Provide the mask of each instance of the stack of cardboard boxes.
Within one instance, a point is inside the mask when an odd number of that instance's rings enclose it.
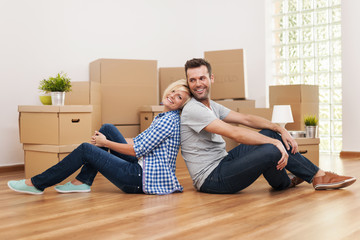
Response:
[[[270,104],[271,108],[275,105],[290,105],[292,111],[294,122],[286,124],[286,129],[296,131],[305,131],[304,118],[305,115],[315,115],[318,119],[319,113],[319,87],[316,85],[304,85],[300,84],[298,85],[284,85],[270,86],[269,90]],[[299,152],[301,153],[315,164],[319,166],[319,148],[320,138],[298,138],[296,140],[299,146]]]
[[[25,177],[28,178],[40,173],[59,162],[72,151],[82,142],[88,142],[91,136],[91,120],[92,106],[88,105],[74,105],[70,106],[18,106],[19,116],[19,120],[20,142],[23,143],[25,168]]]

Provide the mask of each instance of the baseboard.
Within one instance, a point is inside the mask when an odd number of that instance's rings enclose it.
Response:
[[[340,157],[343,158],[356,158],[360,159],[360,152],[353,152],[345,151],[341,151],[340,153]]]
[[[24,171],[24,164],[17,164],[19,165],[5,166],[0,166],[0,173],[10,172],[17,171]]]

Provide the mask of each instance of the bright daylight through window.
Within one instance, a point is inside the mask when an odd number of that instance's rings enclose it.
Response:
[[[342,92],[341,85],[342,81],[341,66],[341,0],[272,0],[272,39],[273,61],[273,84],[319,84],[319,134],[321,139],[320,146],[320,152],[340,152],[342,148]]]

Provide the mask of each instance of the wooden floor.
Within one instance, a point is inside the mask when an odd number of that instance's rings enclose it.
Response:
[[[252,186],[237,194],[229,195],[215,195],[196,192],[193,187],[186,169],[180,169],[177,174],[185,192],[163,196],[154,196],[139,194],[133,195],[123,193],[101,176],[97,176],[91,193],[59,194],[52,188],[46,190],[44,194],[39,196],[16,193],[10,190],[6,185],[8,180],[19,179],[23,178],[23,172],[1,173],[0,180],[0,239],[141,239],[311,239],[324,239],[328,240],[351,239],[360,239],[360,180],[348,188],[342,190],[324,191],[314,191],[311,185],[304,183],[295,188],[284,191],[272,191],[263,178],[258,179]],[[360,179],[360,160],[340,159],[335,156],[321,155],[320,165],[323,169],[335,171],[342,174],[352,175]]]

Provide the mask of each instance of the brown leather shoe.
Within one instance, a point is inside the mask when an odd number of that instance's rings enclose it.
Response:
[[[343,188],[349,186],[355,182],[357,178],[353,177],[345,176],[341,176],[331,172],[325,172],[325,176],[315,177],[313,180],[313,187],[317,190],[321,190],[334,189]]]
[[[288,174],[289,178],[290,178],[291,182],[288,188],[292,188],[296,186],[297,185],[302,184],[300,183],[304,182],[304,180],[300,178],[295,176],[296,175],[290,174]]]

